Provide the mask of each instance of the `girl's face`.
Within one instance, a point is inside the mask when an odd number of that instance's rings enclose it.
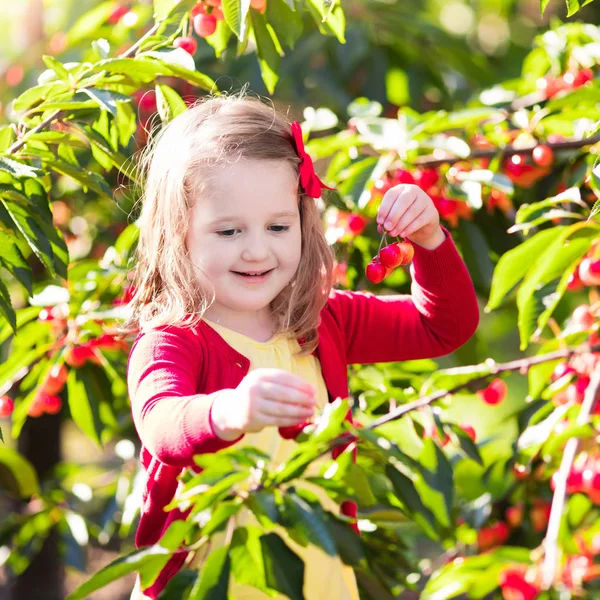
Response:
[[[186,240],[192,262],[208,277],[215,289],[215,300],[205,315],[226,325],[247,318],[268,319],[270,302],[292,281],[299,263],[301,251],[301,228],[298,204],[297,177],[289,163],[282,161],[240,160],[223,168],[213,180],[211,195],[197,200],[191,211],[191,220]]]

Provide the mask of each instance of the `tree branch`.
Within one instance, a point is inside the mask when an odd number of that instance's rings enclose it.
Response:
[[[440,166],[443,164],[453,164],[461,161],[482,158],[492,158],[500,152],[506,157],[518,154],[521,155],[530,155],[537,144],[525,147],[506,146],[504,149],[499,148],[474,150],[468,157],[456,157],[456,156],[440,159],[429,156],[422,157],[415,160],[414,163],[417,166],[432,168]],[[600,141],[600,135],[596,135],[588,138],[569,140],[549,143],[545,141],[544,145],[548,146],[554,150],[574,149],[595,144]]]
[[[551,588],[554,582],[557,570],[559,558],[558,540],[567,492],[567,481],[580,444],[579,438],[573,437],[567,441],[559,470],[557,474],[548,527],[545,539],[542,545],[545,551],[544,562],[542,568],[542,589],[547,590]],[[594,410],[600,389],[600,364],[598,364],[592,374],[590,382],[585,392],[582,406],[576,421],[577,425],[585,425]]]
[[[593,346],[587,343],[575,348],[566,348],[549,353],[512,361],[505,363],[495,364],[491,371],[492,376],[504,372],[517,371],[526,374],[531,367],[542,363],[560,359],[566,359],[577,354],[593,352],[600,352],[600,345]],[[491,374],[487,374],[473,379],[466,383],[460,384],[448,390],[442,390],[418,399],[412,402],[405,404],[374,421],[367,428],[372,429],[399,418],[405,414],[414,410],[428,405],[448,395],[453,394],[474,384],[485,381]],[[489,365],[487,361],[483,366]]]

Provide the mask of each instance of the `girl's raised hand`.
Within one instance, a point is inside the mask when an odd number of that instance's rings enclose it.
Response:
[[[391,188],[385,193],[377,214],[377,223],[382,226],[384,230],[393,236],[407,237],[410,241],[430,250],[437,248],[445,239],[445,235],[440,226],[439,214],[431,198],[420,187],[410,184],[400,184]]]
[[[262,368],[250,372],[234,390],[230,389],[216,393],[211,412],[211,421],[216,434],[224,440],[234,440],[243,433],[257,432],[268,426],[278,427],[295,425],[305,422],[313,416],[316,403],[314,387],[296,375],[280,369]]]

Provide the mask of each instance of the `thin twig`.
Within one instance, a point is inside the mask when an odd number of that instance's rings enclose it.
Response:
[[[558,566],[559,554],[558,540],[567,492],[567,481],[573,465],[574,460],[580,445],[580,438],[572,437],[567,441],[559,470],[557,474],[548,527],[543,546],[545,553],[544,562],[542,568],[542,589],[549,590],[554,582]],[[584,395],[584,399],[576,421],[577,425],[585,425],[593,411],[600,391],[600,364],[598,364],[593,372],[589,383]]]

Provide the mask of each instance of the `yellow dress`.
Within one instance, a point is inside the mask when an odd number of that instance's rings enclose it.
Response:
[[[295,354],[299,349],[298,341],[280,334],[265,342],[261,342],[207,320],[206,322],[219,333],[228,344],[250,360],[250,370],[261,368],[278,368],[295,374],[315,386],[318,407],[322,408],[328,401],[328,393],[322,376],[320,362],[312,355],[299,357]],[[305,563],[304,595],[306,600],[358,600],[359,598],[354,571],[343,563],[339,557],[332,557],[318,547],[310,544],[305,548],[291,540],[284,530],[278,528],[277,533],[282,536],[286,543]],[[267,427],[262,432],[246,434],[237,444],[256,447],[272,456],[275,465],[285,461],[295,447],[295,441],[281,438],[276,427]],[[259,590],[249,586],[237,584],[232,580],[229,587],[230,596],[236,600],[267,600],[271,598]],[[310,489],[317,494],[323,506],[335,514],[339,513],[339,507],[318,487],[313,485]],[[237,526],[259,525],[250,511],[243,509],[238,513]],[[224,537],[223,533],[220,540],[215,539],[212,544],[213,550]],[[277,595],[274,600],[284,600],[287,596]]]

